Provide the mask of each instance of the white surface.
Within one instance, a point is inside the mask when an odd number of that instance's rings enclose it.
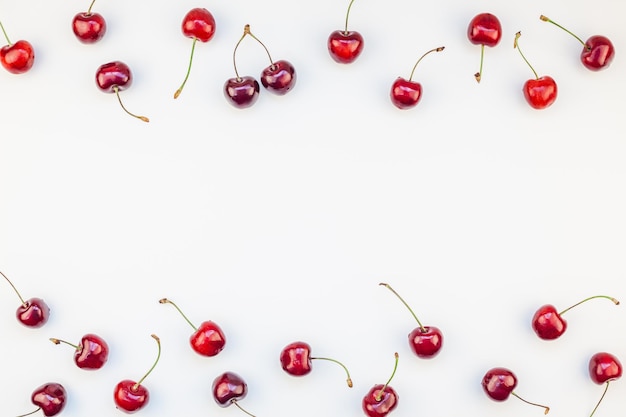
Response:
[[[240,410],[218,408],[209,393],[213,377],[228,369],[247,379],[250,394],[240,404],[258,416],[360,416],[361,399],[373,384],[385,382],[392,370],[394,350],[401,356],[393,386],[401,397],[393,416],[540,416],[542,412],[513,398],[502,404],[487,399],[479,385],[484,372],[494,366],[509,366],[518,376],[517,394],[551,406],[550,416],[588,416],[603,390],[588,379],[586,362],[595,351],[608,350],[626,362],[625,310],[605,300],[593,301],[568,313],[569,330],[559,341],[541,342],[530,329],[530,316],[544,302],[564,308],[587,296],[602,293],[626,300],[626,146],[623,99],[626,93],[624,6],[618,0],[530,2],[465,1],[423,2],[354,2],[349,27],[364,35],[365,51],[353,65],[338,65],[327,55],[326,37],[343,26],[347,1],[292,2],[287,0],[218,2],[96,2],[94,9],[106,17],[109,31],[101,43],[87,46],[75,40],[69,26],[73,14],[85,10],[89,2],[3,2],[0,16],[12,40],[29,39],[37,53],[32,71],[19,77],[0,70],[2,105],[0,149],[0,269],[12,279],[24,297],[42,296],[53,309],[49,324],[38,330],[25,329],[13,317],[19,301],[7,283],[0,284],[1,415],[15,416],[32,410],[30,391],[49,379],[64,384],[70,398],[62,416],[122,415],[113,405],[112,389],[120,379],[141,377],[157,353],[151,332],[162,337],[162,361],[145,382],[153,397],[141,416],[236,416]],[[247,22],[276,59],[290,59],[298,72],[298,86],[284,98],[262,93],[254,107],[238,111],[222,95],[222,83],[233,75],[232,50]],[[347,389],[341,369],[329,363],[314,363],[311,375],[297,379],[284,374],[278,362],[279,349],[295,339],[310,342],[315,354],[342,360],[352,373],[355,388]],[[229,339],[226,349],[214,359],[199,358],[186,344],[191,329],[172,307],[158,304],[162,296],[175,300],[193,322],[218,321]],[[394,295],[377,283],[390,282],[425,323],[443,330],[446,344],[438,357],[427,362],[411,356],[405,337],[416,323]],[[192,41],[180,33],[181,17],[196,5],[208,8],[216,16],[217,34],[208,44],[198,44],[190,78],[180,98],[171,98],[184,76]],[[564,32],[538,18],[543,13],[585,38],[600,33],[613,40],[617,56],[609,70],[592,74],[579,63],[580,44]],[[112,350],[109,362],[100,372],[84,372],[73,366],[71,348],[52,345],[49,336],[77,341],[89,331],[107,338]],[[134,85],[122,93],[126,107],[151,119],[148,125],[125,115],[114,97],[97,90],[93,74],[99,65],[119,58],[133,69]],[[532,74],[512,45],[516,31],[522,31],[520,46],[537,71],[554,77],[560,89],[556,103],[544,112],[531,109],[524,101],[520,87]],[[466,39],[467,22],[483,10],[497,14],[504,28],[502,43],[486,51],[482,83],[474,82],[480,51]],[[387,93],[395,77],[408,75],[416,59],[426,50],[443,45],[447,48],[422,60],[414,76],[425,88],[418,108],[402,112],[391,105]],[[257,76],[269,62],[263,50],[249,38],[236,53],[240,74]],[[595,416],[621,417],[626,406],[626,381],[616,381]]]

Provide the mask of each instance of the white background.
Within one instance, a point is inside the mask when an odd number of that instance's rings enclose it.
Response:
[[[512,398],[503,403],[491,401],[481,390],[480,380],[489,367],[506,366],[518,375],[518,395],[551,406],[550,416],[588,416],[603,390],[587,376],[587,359],[597,351],[610,351],[626,362],[626,310],[605,300],[595,300],[567,313],[569,328],[561,340],[541,342],[530,329],[531,314],[544,303],[563,308],[596,293],[626,299],[626,147],[624,105],[626,86],[624,7],[619,0],[502,2],[448,0],[433,2],[355,0],[348,25],[366,39],[363,54],[351,65],[338,65],[327,55],[326,40],[331,31],[343,28],[348,1],[237,0],[224,2],[97,1],[94,7],[108,21],[108,33],[98,45],[81,45],[70,30],[72,16],[87,9],[89,1],[0,1],[0,17],[12,41],[28,39],[36,49],[35,67],[23,76],[0,71],[0,268],[26,297],[43,297],[53,310],[47,326],[33,331],[20,325],[13,315],[20,302],[6,282],[0,285],[0,369],[1,415],[14,416],[31,411],[30,392],[47,380],[63,383],[69,396],[63,416],[117,416],[111,393],[118,380],[140,378],[153,362],[157,350],[151,332],[162,338],[162,359],[145,383],[153,397],[141,416],[243,416],[237,408],[220,409],[211,397],[211,382],[221,371],[232,370],[246,378],[250,393],[240,404],[258,416],[360,416],[361,399],[373,384],[385,382],[393,368],[393,352],[399,352],[399,367],[392,384],[401,397],[393,416],[540,416],[543,412]],[[232,51],[247,23],[275,58],[291,60],[299,74],[295,89],[281,98],[262,91],[257,104],[243,111],[228,105],[221,91],[225,80],[233,76]],[[345,387],[343,370],[328,362],[313,362],[313,373],[297,379],[282,372],[277,358],[282,347],[295,339],[311,343],[313,354],[341,359],[352,373],[354,388]],[[424,324],[441,327],[445,346],[437,358],[423,361],[411,355],[405,336],[416,324],[406,308],[378,282],[388,281],[413,308]],[[211,318],[222,326],[228,340],[225,351],[213,358],[199,357],[186,343],[192,330],[173,307],[157,303],[162,296],[174,300],[196,324]],[[179,29],[185,12],[196,6],[209,8],[217,21],[217,35],[207,44],[198,43],[190,79],[177,101],[172,96],[184,77],[192,42]],[[556,27],[538,19],[543,13],[585,38],[598,33],[611,38],[617,55],[609,69],[591,73],[579,63],[580,43]],[[88,331],[102,335],[112,348],[108,364],[97,372],[81,371],[72,362],[72,348],[49,343],[50,336],[76,342]],[[121,95],[128,109],[151,118],[147,124],[125,115],[113,95],[99,92],[94,79],[97,66],[118,59],[130,65],[135,82]],[[550,109],[535,111],[524,101],[520,87],[533,74],[512,45],[516,31],[521,31],[520,47],[540,75],[549,74],[558,82],[559,96]],[[467,23],[480,11],[498,15],[505,33],[499,46],[486,49],[482,83],[475,83],[481,49],[466,40]],[[421,61],[414,77],[424,85],[423,100],[413,110],[401,111],[392,106],[387,93],[396,76],[407,77],[420,54],[439,45],[446,49]],[[248,38],[237,51],[239,74],[257,76],[270,62],[259,44]],[[620,417],[626,407],[626,380],[613,383],[595,416]]]

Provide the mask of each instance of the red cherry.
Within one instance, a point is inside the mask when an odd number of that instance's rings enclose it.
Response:
[[[397,369],[398,361],[398,353],[395,353],[395,362],[393,371],[391,376],[385,384],[377,384],[372,387],[362,399],[362,408],[366,415],[370,417],[383,417],[393,410],[397,407],[399,397],[396,391],[389,385],[394,376]]]
[[[8,43],[0,49],[0,62],[6,70],[14,74],[21,74],[30,70],[34,63],[35,56],[33,47],[27,40],[19,40],[12,44],[1,22],[0,23],[0,27]]]
[[[245,413],[253,417],[253,415],[241,407],[238,402],[246,397],[248,390],[247,384],[240,375],[233,372],[224,372],[213,380],[212,388],[213,398],[220,407],[227,407],[233,404]]]
[[[212,321],[203,321],[199,327],[195,326],[175,303],[166,298],[164,298],[158,301],[162,304],[167,303],[173,305],[194,330],[189,340],[190,344],[194,351],[203,356],[211,357],[216,355],[224,349],[226,341],[225,335],[220,327]]]
[[[444,50],[443,46],[428,51],[421,56],[415,64],[408,80],[402,77],[398,77],[393,83],[391,88],[390,97],[393,104],[400,109],[407,109],[416,106],[420,100],[422,95],[422,84],[412,80],[415,70],[420,61],[428,54],[432,52],[439,52]]]
[[[130,68],[124,63],[120,61],[114,61],[101,65],[96,72],[96,82],[99,89],[107,93],[114,93],[117,97],[121,107],[128,114],[136,118],[145,122],[150,122],[147,117],[136,115],[127,110],[121,100],[119,92],[129,88],[132,84],[132,74]]]
[[[336,30],[331,33],[328,38],[327,45],[328,50],[333,60],[339,63],[346,64],[354,62],[362,52],[364,44],[362,35],[356,31],[348,31],[348,21],[351,8],[354,0],[351,0],[348,6],[345,21],[345,25],[343,30]]]
[[[496,367],[489,370],[484,376],[482,382],[482,386],[485,393],[492,399],[496,401],[504,401],[511,395],[528,404],[544,408],[544,414],[548,414],[549,410],[549,407],[528,401],[519,396],[513,391],[517,385],[517,378],[513,372],[508,369],[500,367]]]
[[[312,369],[312,360],[325,360],[334,362],[342,367],[347,375],[347,383],[349,387],[353,386],[351,378],[347,368],[340,362],[334,359],[323,357],[311,357],[311,347],[307,342],[297,341],[291,343],[284,347],[280,354],[280,362],[283,370],[289,374],[295,376],[303,376],[309,374]]]
[[[99,369],[108,361],[109,348],[106,342],[101,337],[94,334],[87,334],[82,337],[79,346],[66,341],[54,338],[50,338],[51,341],[56,344],[64,343],[74,348],[74,362],[80,369],[93,370]]]
[[[600,399],[597,403],[592,412],[590,417],[594,414],[604,397],[608,389],[609,383],[622,377],[622,365],[615,355],[605,352],[598,352],[590,358],[588,367],[591,380],[595,383],[599,385],[605,384],[605,389]]]
[[[569,30],[545,16],[541,14],[540,20],[551,23],[568,33],[581,43],[583,47],[580,56],[580,60],[587,69],[594,71],[598,71],[609,67],[614,58],[615,52],[613,44],[607,37],[599,35],[592,36],[585,42],[579,37]]]
[[[468,40],[473,44],[481,46],[480,69],[474,76],[477,82],[481,82],[485,46],[492,47],[496,46],[500,41],[502,34],[502,28],[499,19],[494,15],[490,13],[480,13],[473,18],[470,22],[467,31]]]
[[[517,48],[521,56],[531,69],[536,78],[525,81],[523,88],[524,97],[533,109],[544,109],[553,104],[557,97],[557,85],[553,78],[549,76],[545,76],[539,77],[534,69],[527,60],[519,47],[518,40],[521,35],[521,32],[516,32],[514,43],[514,48]]]
[[[238,72],[236,64],[236,51],[243,40],[250,32],[250,26],[246,23],[243,34],[235,46],[233,53],[233,62],[235,73],[235,77],[228,79],[224,85],[224,94],[229,103],[236,107],[241,109],[250,107],[257,101],[260,91],[260,86],[257,80],[250,76],[241,77]]]
[[[96,43],[104,37],[107,27],[105,20],[101,14],[92,12],[91,10],[96,0],[92,0],[91,4],[86,12],[79,13],[75,15],[72,21],[72,28],[75,35],[80,42],[87,44]]]
[[[437,327],[431,326],[423,326],[408,304],[404,300],[388,283],[380,283],[379,285],[385,286],[400,299],[400,300],[409,310],[419,325],[409,333],[408,337],[410,349],[419,357],[427,359],[435,357],[439,352],[443,344],[443,336],[441,331]]]
[[[598,298],[605,298],[611,300],[614,304],[619,305],[619,301],[612,297],[603,295],[595,295],[587,298],[571,306],[560,312],[558,312],[554,306],[549,304],[544,305],[537,310],[534,315],[531,323],[533,329],[540,339],[548,340],[552,340],[561,336],[567,330],[567,323],[562,317],[562,315],[571,309],[587,301]]]
[[[53,416],[58,414],[65,408],[67,394],[65,389],[60,383],[50,382],[40,386],[35,390],[33,392],[31,396],[31,402],[39,408],[37,410],[21,416],[22,417],[33,414],[37,411],[41,410],[45,416]]]
[[[174,95],[175,100],[180,95],[188,79],[190,72],[196,44],[198,40],[205,43],[213,38],[216,29],[215,20],[212,14],[205,8],[198,7],[192,9],[184,16],[181,29],[184,35],[192,39],[192,47],[187,72],[181,85]]]
[[[148,404],[150,397],[149,392],[146,387],[142,385],[142,383],[155,367],[159,360],[161,353],[161,348],[160,339],[154,334],[150,336],[157,342],[158,352],[156,359],[152,366],[144,376],[138,382],[128,379],[122,380],[115,386],[114,393],[114,400],[116,407],[122,411],[130,414],[138,411],[143,408]]]
[[[16,316],[19,322],[28,327],[33,328],[38,328],[43,326],[49,319],[50,310],[47,304],[40,298],[31,298],[27,300],[24,300],[14,285],[5,274],[0,271],[0,273],[9,283],[17,295],[21,302],[20,306],[16,309]]]

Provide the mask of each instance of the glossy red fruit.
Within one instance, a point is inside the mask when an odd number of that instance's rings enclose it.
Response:
[[[5,69],[11,73],[16,74],[21,74],[30,70],[34,63],[35,55],[33,47],[27,40],[19,40],[14,43],[11,42],[1,22],[0,23],[0,27],[8,43],[0,48],[0,62]]]
[[[600,352],[595,354],[590,358],[588,367],[591,380],[595,383],[599,385],[618,379],[622,376],[623,369],[621,363],[616,356],[607,352]]]
[[[79,368],[87,370],[96,370],[102,368],[108,359],[109,351],[108,345],[102,337],[91,333],[87,333],[81,339],[80,344],[76,345],[70,343],[66,341],[54,338],[49,339],[54,343],[57,344],[63,343],[73,347],[75,349],[74,356],[74,362]]]
[[[257,80],[250,76],[240,76],[236,64],[236,53],[239,46],[245,37],[250,34],[250,26],[246,24],[242,35],[235,47],[233,53],[233,64],[235,73],[235,77],[229,78],[225,83],[223,89],[224,95],[228,102],[235,107],[242,109],[250,107],[257,101],[260,91],[260,86]]]
[[[140,380],[136,381],[125,379],[119,382],[114,389],[114,401],[117,408],[122,411],[129,414],[134,413],[145,407],[149,403],[150,395],[148,390],[142,383],[155,367],[159,360],[161,352],[161,348],[160,339],[154,334],[150,336],[157,342],[158,348],[158,353],[155,361],[152,366],[144,376]]]
[[[72,29],[74,34],[79,41],[86,44],[92,44],[101,40],[105,35],[107,28],[106,20],[104,18],[101,14],[91,11],[91,9],[96,0],[93,0],[89,8],[86,12],[77,13],[72,20]]]
[[[347,375],[347,383],[349,387],[353,386],[351,378],[347,368],[340,362],[332,358],[318,357],[311,356],[311,347],[307,342],[297,341],[289,344],[283,348],[280,354],[280,361],[282,369],[289,374],[295,376],[303,376],[309,374],[312,369],[312,360],[325,360],[334,362],[343,368]]]
[[[526,81],[523,86],[523,93],[526,100],[531,107],[535,109],[545,109],[553,104],[557,97],[557,85],[554,79],[549,76],[545,76],[539,77],[537,73],[526,58],[519,47],[518,41],[521,34],[521,32],[517,32],[515,36],[514,46],[531,69],[535,77]]]
[[[205,8],[194,8],[187,12],[182,21],[181,29],[184,35],[185,36],[193,40],[189,62],[186,75],[181,85],[174,95],[176,99],[181,93],[188,79],[192,64],[195,48],[197,41],[205,43],[211,40],[214,36],[216,29],[216,24],[213,15]]]
[[[262,84],[268,91],[277,95],[283,95],[292,90],[296,83],[297,77],[294,66],[288,61],[284,60],[278,60],[271,64],[262,71],[260,79]]]
[[[502,27],[498,18],[493,13],[481,13],[473,17],[468,26],[467,33],[467,37],[472,44],[479,45],[481,46],[480,68],[478,72],[474,74],[476,81],[480,82],[482,78],[482,73],[484,57],[484,52],[485,46],[490,47],[494,47],[499,44],[502,36]]]
[[[35,297],[27,300],[24,300],[14,285],[5,274],[0,271],[0,273],[9,283],[19,298],[21,303],[16,312],[16,317],[20,323],[27,327],[34,328],[39,328],[46,324],[49,318],[50,310],[48,306],[43,299]]]
[[[362,35],[358,31],[348,30],[348,21],[351,8],[354,0],[351,0],[348,7],[345,20],[345,25],[343,30],[334,30],[329,36],[327,42],[327,48],[332,59],[336,62],[343,64],[348,64],[353,62],[359,57],[363,50],[364,42]]]
[[[398,293],[387,283],[380,283],[379,285],[387,287],[408,309],[418,324],[418,326],[411,331],[408,336],[409,345],[414,354],[421,358],[427,359],[435,357],[440,351],[443,345],[443,335],[440,329],[434,326],[426,326],[422,325],[418,318],[410,307]]]
[[[31,402],[37,406],[42,411],[45,416],[54,416],[60,413],[65,407],[67,394],[65,388],[60,383],[50,382],[40,386],[35,390],[33,392],[31,396]]]
[[[484,376],[481,384],[484,391],[493,401],[505,401],[511,395],[528,404],[540,407],[544,409],[544,414],[548,414],[549,410],[549,407],[528,401],[517,395],[514,391],[517,385],[517,378],[511,370],[501,367],[497,367],[489,370]]]
[[[592,36],[585,42],[579,37],[569,30],[545,16],[541,14],[540,20],[551,23],[569,34],[581,43],[583,48],[580,55],[580,62],[588,69],[594,71],[598,71],[609,67],[613,60],[615,53],[615,49],[612,43],[607,37],[599,35]]]
[[[558,312],[554,305],[548,304],[541,306],[534,314],[531,322],[532,328],[539,338],[546,340],[553,340],[558,338],[567,330],[567,323],[563,317],[561,316],[571,309],[590,300],[598,298],[605,298],[610,300],[616,305],[621,304],[618,300],[612,297],[604,295],[596,295],[584,299],[569,307],[560,312]]]
[[[397,392],[389,385],[394,376],[397,369],[398,361],[398,353],[395,353],[395,360],[393,372],[388,380],[385,384],[377,384],[372,387],[362,399],[362,408],[365,414],[370,417],[383,417],[392,411],[397,407],[399,398]]]
[[[148,118],[144,116],[139,116],[127,110],[121,100],[119,93],[132,85],[133,77],[130,69],[128,65],[120,61],[114,61],[101,65],[96,72],[96,83],[99,89],[106,93],[114,93],[117,97],[121,107],[129,115],[145,122],[149,122]]]
[[[221,407],[227,407],[231,405],[234,405],[242,411],[252,417],[255,416],[240,406],[239,401],[246,397],[248,390],[247,384],[239,374],[229,371],[223,373],[214,379],[212,386],[212,392],[215,402]]]
[[[422,97],[422,86],[419,82],[413,81],[413,76],[416,68],[420,61],[428,54],[432,52],[439,52],[444,50],[443,46],[431,50],[422,55],[415,64],[408,79],[399,76],[393,83],[391,87],[390,96],[391,101],[398,109],[408,109],[416,106]]]
[[[599,385],[605,384],[605,390],[596,404],[590,416],[591,417],[593,416],[606,394],[610,383],[620,378],[621,378],[623,370],[622,365],[616,356],[607,352],[598,352],[590,358],[588,366],[590,378],[595,383]]]
[[[217,355],[224,349],[226,342],[226,338],[222,330],[219,325],[212,321],[203,321],[199,327],[197,327],[193,324],[176,304],[167,298],[161,298],[158,303],[165,304],[172,304],[194,330],[189,339],[189,342],[193,350],[200,355],[210,357]]]

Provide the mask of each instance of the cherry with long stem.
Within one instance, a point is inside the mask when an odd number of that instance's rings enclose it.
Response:
[[[350,0],[346,14],[344,28],[331,32],[327,40],[327,48],[332,58],[338,63],[347,64],[354,62],[361,53],[363,49],[364,41],[362,36],[359,32],[352,30],[348,30],[348,23],[351,10],[354,0]]]
[[[20,301],[20,305],[17,309],[16,314],[17,319],[24,325],[31,328],[38,328],[44,325],[49,320],[50,309],[43,299],[34,297],[27,300],[25,300],[12,282],[4,273],[0,271],[0,275],[4,277],[17,295]]]
[[[518,41],[521,36],[521,32],[518,31],[515,35],[514,44],[514,48],[517,49],[523,59],[533,72],[535,78],[527,80],[524,84],[523,89],[524,97],[531,107],[538,109],[544,109],[553,104],[557,97],[557,93],[558,91],[556,82],[551,76],[545,76],[539,77],[537,73],[520,49]]]
[[[414,354],[421,358],[428,359],[435,357],[440,351],[443,345],[443,335],[440,329],[434,326],[427,326],[423,325],[406,301],[387,283],[380,283],[379,285],[384,286],[390,290],[408,309],[418,324],[418,327],[413,329],[408,336],[409,345]]]
[[[397,370],[399,358],[399,355],[396,351],[394,354],[394,366],[391,374],[389,378],[385,383],[378,394],[376,396],[377,401],[381,401],[384,391],[389,385],[394,377]]]
[[[391,382],[397,370],[399,356],[397,352],[394,355],[394,367],[391,375],[385,384],[377,384],[370,388],[366,395],[362,398],[362,408],[365,414],[370,417],[383,417],[385,416],[396,408],[398,404],[398,394],[390,385]]]
[[[250,32],[249,25],[246,24],[242,35],[236,44],[233,53],[233,63],[235,74],[235,78],[230,78],[225,82],[223,91],[225,96],[232,105],[240,109],[250,107],[257,101],[260,90],[260,86],[257,80],[250,76],[241,77],[239,74],[236,63],[236,53],[240,44],[243,40]]]

